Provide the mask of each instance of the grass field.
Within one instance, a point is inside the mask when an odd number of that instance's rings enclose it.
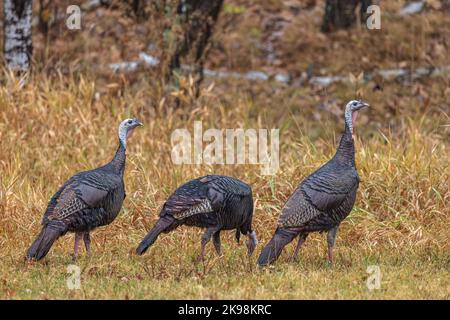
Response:
[[[0,77],[0,298],[5,299],[106,298],[129,299],[222,299],[450,299],[450,165],[450,76],[446,75],[409,82],[391,81],[383,84],[383,91],[372,90],[374,81],[361,84],[359,93],[372,107],[361,112],[356,127],[356,161],[361,181],[354,210],[341,226],[335,248],[335,266],[327,265],[325,234],[315,234],[308,238],[297,261],[290,261],[293,245],[289,245],[274,266],[261,270],[256,267],[256,258],[273,233],[281,207],[300,181],[332,156],[343,127],[343,109],[346,102],[355,97],[355,87],[350,84],[335,84],[325,89],[308,86],[286,86],[271,82],[254,82],[235,80],[206,81],[200,99],[193,100],[188,80],[182,81],[178,96],[181,102],[180,108],[174,108],[173,99],[155,79],[155,75],[144,70],[134,75],[103,75],[70,69],[63,72],[35,72],[24,81],[1,71]],[[40,222],[49,199],[64,181],[76,172],[96,167],[110,161],[117,147],[117,127],[121,120],[136,115],[144,124],[129,141],[125,178],[127,194],[121,213],[113,223],[92,233],[92,256],[86,256],[83,249],[77,264],[81,269],[81,290],[70,290],[67,286],[74,236],[70,234],[58,240],[44,260],[36,263],[24,263],[25,252],[40,229]],[[211,173],[231,175],[252,185],[255,202],[254,225],[260,242],[252,258],[247,257],[245,244],[236,244],[233,232],[224,232],[222,238],[224,256],[218,257],[209,243],[205,263],[193,263],[200,249],[201,230],[184,227],[161,237],[143,257],[136,256],[133,251],[156,220],[160,207],[177,186],[189,179]],[[202,120],[203,128],[280,128],[280,169],[275,176],[263,176],[258,165],[174,165],[171,160],[170,136],[174,129],[186,128],[192,133],[194,120]],[[414,39],[416,45],[394,51],[419,64],[427,60],[416,51],[433,51],[430,42],[415,41],[434,33],[447,32],[448,18],[429,12],[417,24],[424,26]],[[358,56],[369,37],[363,33],[360,39],[347,39],[342,34],[332,41],[358,49],[338,53],[355,64],[330,67],[331,72],[344,73],[363,69]],[[381,273],[381,288],[370,291],[366,284],[369,266],[379,266]],[[404,58],[377,52],[375,65],[393,66]],[[403,24],[388,20],[398,38],[409,30],[413,21]],[[377,47],[390,44],[392,40],[383,33],[375,36]],[[442,65],[450,63],[448,54],[436,60]],[[234,38],[219,33],[217,37],[226,43]],[[327,61],[332,56],[329,49],[321,48]],[[236,28],[246,28],[242,21]]]
[[[225,107],[213,93],[201,98],[197,112],[188,119],[174,112],[149,111],[145,106],[145,91],[150,92],[148,87],[126,93],[123,97],[107,96],[97,102],[94,97],[94,83],[86,80],[52,83],[53,80],[33,79],[19,91],[14,89],[16,80],[12,79],[0,92],[2,152],[0,158],[2,176],[0,194],[1,257],[0,280],[2,298],[350,298],[450,298],[449,264],[449,161],[448,118],[443,114],[404,117],[390,128],[373,129],[370,119],[383,102],[376,95],[365,98],[375,106],[366,112],[367,123],[357,127],[357,163],[362,181],[354,210],[343,224],[337,241],[335,266],[329,267],[325,260],[326,244],[324,236],[317,234],[308,239],[297,262],[289,262],[290,246],[275,266],[263,271],[255,267],[255,257],[247,258],[245,246],[235,244],[232,234],[224,234],[224,257],[218,258],[209,245],[206,263],[195,266],[193,262],[199,250],[200,230],[184,227],[160,238],[143,258],[134,256],[134,249],[155,220],[159,209],[169,194],[183,181],[207,173],[219,173],[233,175],[251,184],[256,199],[254,224],[261,244],[266,243],[274,229],[281,206],[299,181],[331,156],[342,125],[340,117],[306,122],[299,111],[293,111],[275,121],[248,117],[256,107],[246,100],[237,99],[238,108]],[[69,290],[66,286],[74,236],[67,236],[59,240],[43,263],[23,263],[24,253],[39,229],[40,220],[48,200],[57,188],[73,173],[108,162],[116,149],[116,125],[129,114],[135,115],[146,124],[130,140],[126,175],[127,197],[121,214],[114,223],[93,233],[93,253],[91,257],[82,256],[77,263],[81,268],[82,290]],[[280,127],[281,156],[279,173],[274,176],[261,176],[259,166],[251,165],[208,167],[170,164],[170,133],[175,128],[191,128],[194,118],[202,119],[205,127]],[[382,275],[381,289],[369,291],[366,286],[368,265],[379,265]],[[314,140],[304,133],[314,126],[319,134]],[[118,110],[124,100],[128,105],[127,110]],[[239,92],[244,85],[234,88]]]

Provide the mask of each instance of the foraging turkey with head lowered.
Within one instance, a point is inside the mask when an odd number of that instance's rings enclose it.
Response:
[[[353,136],[353,130],[358,110],[370,106],[365,102],[353,100],[346,105],[344,117],[345,121],[345,131],[341,138],[339,146],[333,158],[305,179],[297,188],[287,201],[282,211],[275,234],[263,250],[258,259],[258,265],[263,266],[274,262],[279,256],[285,246],[298,236],[298,242],[293,256],[296,257],[301,246],[310,232],[327,232],[328,254],[328,259],[331,264],[333,260],[333,247],[335,242],[336,234],[340,224],[351,211],[355,202],[359,179],[355,165],[355,150]]]
[[[136,253],[142,255],[156,240],[160,233],[167,233],[181,225],[186,225],[207,228],[201,240],[201,252],[198,260],[204,259],[206,245],[213,236],[213,243],[217,253],[221,254],[220,230],[229,230],[236,229],[236,238],[239,243],[240,233],[248,236],[247,247],[250,256],[253,252],[257,243],[256,235],[252,228],[253,205],[252,192],[250,186],[235,178],[217,175],[208,175],[190,181],[181,186],[168,198],[159,215],[159,219],[137,248]]]
[[[90,253],[90,232],[97,227],[109,224],[117,217],[125,197],[125,190],[123,178],[125,167],[127,138],[129,138],[135,128],[142,125],[137,119],[125,119],[118,128],[119,146],[113,159],[104,166],[88,171],[78,173],[70,178],[57,192],[50,200],[42,221],[42,230],[27,252],[27,260],[39,260],[46,256],[51,247],[56,240],[68,232],[75,232],[74,258],[77,258],[79,241],[83,238],[87,252]]]

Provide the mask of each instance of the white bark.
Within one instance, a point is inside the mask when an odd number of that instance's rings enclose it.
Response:
[[[27,71],[30,67],[31,63],[32,49],[32,0],[4,0],[4,50],[4,55],[7,67],[14,71]]]

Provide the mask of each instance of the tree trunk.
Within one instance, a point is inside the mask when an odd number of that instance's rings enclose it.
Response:
[[[365,23],[367,16],[367,12],[366,14],[367,7],[371,5],[372,0],[327,0],[326,2],[323,23],[321,28],[323,32],[330,32],[337,29],[345,29],[349,28],[354,25],[357,19],[356,14],[356,8],[360,3],[360,18],[362,23]]]
[[[223,4],[223,0],[180,0],[177,10],[178,16],[183,16],[184,24],[182,40],[177,43],[174,51],[170,58],[167,78],[170,78],[175,70],[180,68],[180,58],[187,55],[193,49],[195,50],[194,54],[196,79],[196,96],[199,92],[198,89],[200,84],[203,79],[203,68],[205,59],[207,54],[206,50],[208,42],[212,34],[213,27],[217,21],[219,14]]]
[[[32,0],[4,0],[4,51],[4,55],[7,67],[11,70],[21,72],[29,70],[31,64],[32,50]]]

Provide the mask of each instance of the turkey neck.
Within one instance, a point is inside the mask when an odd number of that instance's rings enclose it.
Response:
[[[355,151],[354,142],[351,131],[346,120],[345,125],[345,130],[342,136],[340,141],[339,146],[334,157],[337,162],[344,165],[355,167]]]
[[[110,163],[113,169],[116,173],[121,175],[123,177],[125,165],[126,157],[126,149],[120,141],[119,142],[119,146],[114,157]]]

